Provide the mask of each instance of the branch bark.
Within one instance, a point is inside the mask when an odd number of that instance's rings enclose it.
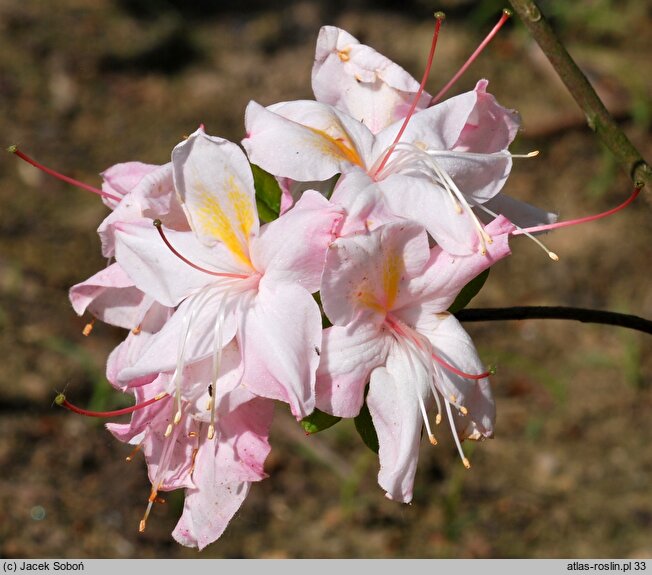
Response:
[[[604,105],[587,79],[567,51],[541,12],[534,0],[509,0],[512,6],[549,60],[569,91],[585,114],[588,125],[613,154],[621,168],[624,169],[637,187],[646,187],[649,201],[652,197],[652,169],[617,124]]]
[[[552,307],[538,306],[522,306],[518,307],[496,308],[469,308],[461,310],[454,315],[462,322],[471,322],[534,319],[550,319],[573,320],[585,323],[592,323],[618,326],[652,334],[652,321],[636,316],[613,312],[571,307],[557,306]]]

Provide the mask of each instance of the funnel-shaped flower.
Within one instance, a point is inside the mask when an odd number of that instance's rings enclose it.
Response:
[[[513,226],[501,217],[485,228],[491,238],[486,255],[452,256],[437,246],[430,251],[424,229],[414,223],[395,223],[384,225],[369,233],[336,240],[328,253],[321,294],[324,311],[334,326],[325,330],[316,391],[318,408],[338,416],[355,417],[363,404],[365,384],[370,381],[367,402],[379,439],[380,474],[379,483],[390,498],[410,502],[422,425],[426,428],[431,441],[435,442],[427,414],[428,408],[436,401],[440,418],[443,405],[457,439],[490,437],[493,431],[494,407],[486,372],[469,337],[454,316],[446,311],[464,285],[482,271],[509,253],[507,237]]]
[[[137,363],[120,374],[119,379],[124,381],[173,369],[175,365],[190,364],[208,356],[236,336],[242,352],[244,367],[243,379],[250,390],[259,395],[288,402],[299,419],[313,410],[315,373],[321,341],[320,310],[310,294],[318,289],[326,251],[342,212],[315,192],[306,192],[296,206],[275,221],[260,228],[256,208],[252,174],[243,152],[234,143],[208,136],[200,129],[174,149],[173,156],[174,183],[193,230],[189,232],[166,232],[167,241],[186,261],[179,259],[161,239],[149,221],[118,225],[116,236],[116,259],[140,289],[164,305],[178,308],[160,332],[152,337]]]
[[[480,238],[480,249],[485,249],[486,236],[472,208],[489,200],[500,191],[511,169],[512,159],[506,149],[516,133],[518,122],[516,113],[502,108],[486,90],[487,81],[480,81],[474,90],[417,113],[411,118],[397,143],[396,138],[403,125],[402,121],[392,124],[375,134],[358,120],[335,108],[318,102],[302,101],[281,103],[265,108],[251,101],[246,112],[247,137],[242,141],[251,161],[273,174],[301,181],[322,180],[357,169],[365,170],[378,184],[390,209],[398,216],[414,220],[423,225],[441,247],[454,254],[469,254]]]

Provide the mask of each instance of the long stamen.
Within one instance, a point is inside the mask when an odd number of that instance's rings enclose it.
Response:
[[[421,83],[410,108],[398,133],[393,143],[389,148],[378,168],[375,170],[374,175],[381,172],[406,128],[409,121],[413,115],[424,90],[425,84],[429,75],[434,56],[440,28],[445,16],[444,12],[436,12],[434,16],[436,20],[429,54],[424,74]]]
[[[467,60],[465,63],[451,79],[431,100],[430,105],[431,106],[437,103],[443,96],[464,73],[477,57],[484,49],[502,27],[505,22],[511,17],[512,13],[509,9],[504,9],[501,17],[499,21]]]
[[[55,171],[39,163],[19,150],[17,146],[13,145],[6,149],[31,165],[44,172],[62,181],[103,197],[109,198],[115,201],[120,202],[122,198],[106,192]]]
[[[493,375],[493,371],[491,370],[478,374],[471,374],[463,371],[451,365],[442,358],[431,351],[431,357],[440,365],[447,370],[457,375],[466,379],[477,380],[484,379]]]
[[[417,376],[416,371],[410,350],[407,347],[409,340],[399,336],[395,338],[401,350],[407,359],[410,371],[411,378],[415,392],[417,397],[423,420],[428,436],[429,440],[432,445],[437,445],[437,440],[431,429],[427,413],[423,399],[417,385]]]
[[[457,431],[454,424],[452,411],[450,406],[450,402],[446,399],[445,404],[454,440],[459,453],[463,464],[466,469],[470,469],[471,465],[468,459],[465,455],[460,442]]]
[[[139,531],[144,532],[147,520],[152,508],[154,502],[158,502],[158,493],[163,483],[165,473],[167,472],[177,438],[180,431],[180,426],[177,426],[172,437],[168,436],[172,434],[165,435],[168,439],[164,446],[158,466],[156,475],[153,481],[146,510],[139,524]]]
[[[559,261],[559,256],[554,252],[550,250],[537,238],[530,233],[521,228],[517,225],[512,222],[516,229],[520,230],[519,234],[524,235],[534,242],[536,244],[554,261]],[[491,210],[482,204],[474,204],[474,208],[475,207],[481,210],[495,218],[499,217],[497,213]]]
[[[214,276],[239,279],[245,279],[250,276],[242,274],[229,273],[212,271],[193,263],[178,252],[170,243],[163,230],[161,219],[155,219],[153,223],[162,239],[171,252],[185,263],[197,270]]]
[[[91,417],[109,418],[131,413],[149,406],[168,396],[168,393],[163,392],[148,400],[138,404],[125,408],[117,410],[100,412],[87,410],[76,406],[68,401],[63,393],[58,394],[55,399],[55,403],[72,411],[79,414]]]
[[[601,213],[581,218],[537,226],[513,231],[511,235],[520,235],[552,230],[593,221],[612,215],[623,209],[635,200],[643,187],[635,187],[632,193],[628,199],[616,207]]]
[[[207,434],[208,439],[213,439],[215,435],[215,427],[217,382],[221,371],[223,347],[222,346],[222,331],[223,325],[227,312],[227,307],[230,293],[227,290],[222,299],[220,313],[217,314],[214,337],[213,370],[211,383],[209,386],[209,398],[210,422]]]

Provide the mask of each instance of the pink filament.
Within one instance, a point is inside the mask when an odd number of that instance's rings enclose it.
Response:
[[[429,106],[436,104],[469,67],[502,27],[509,17],[511,17],[511,13],[509,10],[505,9],[499,21],[454,76],[432,99]]]
[[[111,194],[72,178],[55,171],[37,162],[25,154],[16,147],[12,146],[9,151],[28,163],[40,170],[60,180],[95,194],[121,202],[121,197]]]
[[[59,394],[55,399],[55,403],[81,415],[92,417],[105,418],[114,417],[126,414],[129,414],[146,407],[164,398],[169,397],[167,393],[165,394],[161,394],[144,402],[122,409],[111,411],[100,412],[87,410],[76,406],[68,401],[63,394]]]
[[[513,230],[512,235],[520,235],[528,233],[533,233],[552,230],[593,221],[612,215],[623,209],[635,200],[639,193],[640,193],[641,187],[635,187],[629,198],[624,202],[616,207],[601,213],[576,219],[559,222],[522,229]]]
[[[214,276],[239,279],[245,279],[250,276],[242,274],[229,273],[212,271],[202,267],[192,262],[179,253],[171,244],[167,238],[162,228],[161,220],[157,219],[152,222],[157,229],[163,241],[171,252],[185,263],[197,270]]]
[[[433,60],[436,46],[441,25],[445,17],[443,13],[439,12],[435,14],[436,21],[429,54],[424,74],[419,88],[413,100],[412,104],[394,141],[385,155],[381,163],[374,173],[377,174],[381,172],[395,148],[404,132],[409,121],[413,115],[420,98],[424,90],[425,84],[429,75]]]

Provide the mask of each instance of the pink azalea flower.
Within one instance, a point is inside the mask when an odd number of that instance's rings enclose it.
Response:
[[[302,181],[327,179],[338,173],[346,174],[354,169],[363,169],[376,181],[391,211],[398,216],[419,222],[445,250],[457,254],[468,254],[480,238],[480,249],[486,249],[487,237],[472,208],[488,201],[500,191],[511,169],[512,159],[506,149],[517,131],[518,119],[515,113],[500,107],[486,91],[486,81],[480,81],[474,90],[414,114],[402,134],[399,143],[394,143],[404,122],[396,122],[374,135],[365,125],[341,111],[328,105],[309,101],[285,102],[265,108],[251,101],[246,112],[247,137],[242,141],[251,161],[271,173]]]
[[[173,533],[174,538],[184,545],[202,548],[219,537],[248,494],[251,484],[266,477],[262,466],[269,452],[268,435],[273,413],[273,402],[255,396],[240,384],[243,366],[237,345],[233,342],[221,352],[219,373],[215,377],[213,362],[209,359],[184,367],[180,411],[171,396],[175,394],[177,374],[163,373],[145,385],[130,387],[138,404],[146,407],[134,410],[130,424],[108,424],[108,428],[118,439],[134,444],[144,454],[152,487],[148,505],[140,525],[143,531],[153,505],[161,491],[185,488],[186,494],[183,513]]]
[[[360,43],[357,39],[347,32],[334,26],[324,26],[320,30],[316,45],[315,60],[312,71],[312,86],[316,101],[330,105],[363,123],[375,134],[397,121],[405,118],[419,90],[419,83],[401,67],[370,47]],[[416,109],[422,110],[428,107],[432,97],[424,91],[419,97]]]
[[[380,470],[378,480],[388,497],[406,502],[411,500],[421,429],[425,425],[431,441],[436,442],[426,413],[433,403],[437,404],[439,421],[443,404],[465,463],[458,439],[480,439],[493,434],[494,407],[486,372],[469,337],[454,316],[446,311],[464,285],[483,270],[510,253],[507,240],[514,226],[504,218],[498,218],[485,228],[492,238],[485,255],[454,256],[437,247],[429,249],[427,237],[421,226],[408,222],[387,224],[370,232],[336,240],[329,249],[321,293],[323,308],[334,326],[325,330],[316,390],[317,408],[340,417],[355,417],[363,404],[365,385],[370,381],[367,402],[379,440]]]
[[[305,192],[298,204],[278,219],[260,228],[257,216],[252,176],[246,157],[236,145],[223,139],[211,137],[199,130],[174,149],[173,156],[174,184],[192,226],[193,232],[165,231],[165,237],[174,252],[161,239],[149,220],[116,224],[116,258],[137,287],[163,305],[178,309],[160,331],[152,337],[136,363],[119,374],[118,381],[125,382],[150,374],[169,371],[181,363],[191,364],[204,358],[236,337],[242,350],[244,366],[243,380],[254,394],[288,402],[296,418],[302,418],[313,410],[315,375],[321,338],[321,319],[319,309],[311,294],[318,290],[326,251],[342,212],[316,192]]]

